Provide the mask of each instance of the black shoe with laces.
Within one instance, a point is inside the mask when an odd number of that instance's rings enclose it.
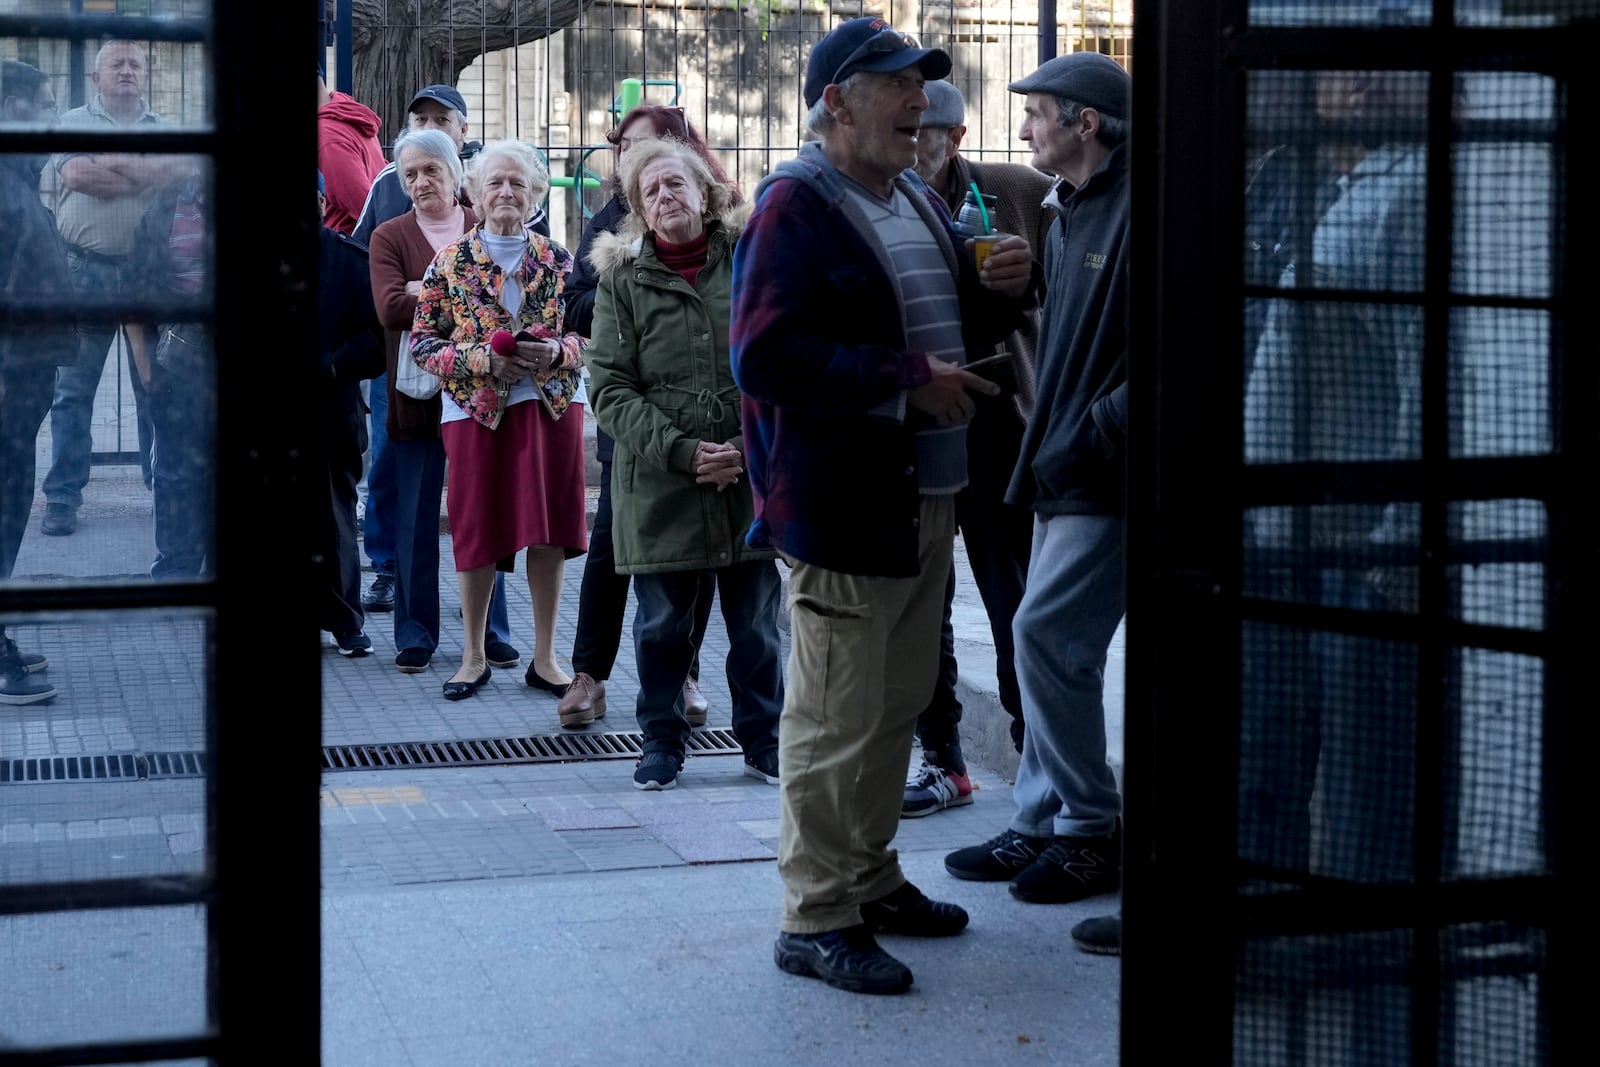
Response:
[[[1009,881],[1028,868],[1049,844],[1051,839],[1026,836],[1009,829],[980,845],[970,846],[951,853],[945,858],[946,871],[958,879],[974,881]]]
[[[912,883],[906,882],[899,888],[877,900],[861,904],[860,911],[864,924],[876,932],[925,937],[943,937],[956,935],[967,927],[969,919],[967,912],[956,904],[931,900]]]
[[[394,611],[396,599],[396,580],[394,575],[380,572],[375,575],[371,584],[362,598],[362,606],[365,611],[378,613]]]
[[[774,957],[777,966],[788,973],[820,979],[830,986],[855,993],[886,995],[903,993],[912,985],[913,977],[908,967],[880,948],[866,924],[817,934],[780,933],[775,944]]]
[[[1056,837],[1031,865],[1013,879],[1009,890],[1013,896],[1026,902],[1047,904],[1068,903],[1115,891],[1120,887],[1120,848],[1117,836],[1100,837]]]

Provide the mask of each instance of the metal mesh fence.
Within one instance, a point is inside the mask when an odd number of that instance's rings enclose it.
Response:
[[[1244,216],[1243,461],[1252,486],[1243,520],[1238,855],[1254,921],[1236,956],[1235,1064],[1544,1063],[1548,1054],[1544,929],[1425,915],[1420,901],[1446,899],[1472,882],[1539,876],[1547,871],[1546,630],[1550,596],[1549,505],[1537,476],[1515,493],[1517,464],[1551,457],[1559,439],[1560,345],[1552,299],[1562,258],[1559,152],[1566,122],[1558,80],[1503,59],[1484,70],[1366,69],[1252,70],[1245,75],[1247,150],[1240,169]],[[1255,4],[1257,24],[1287,27],[1386,22],[1426,26],[1435,5]],[[1460,25],[1548,23],[1561,5],[1457,4]]]
[[[439,81],[456,84],[467,101],[474,138],[516,137],[545,151],[557,182],[550,201],[554,236],[575,248],[587,218],[605,202],[614,159],[604,139],[627,103],[632,80],[644,102],[678,105],[716,153],[731,178],[748,194],[775,164],[793,155],[804,135],[801,90],[810,46],[841,20],[874,15],[953,55],[953,80],[966,96],[969,131],[961,149],[974,160],[1028,159],[1014,132],[1020,119],[1019,100],[1006,87],[1039,65],[1038,4],[1032,3],[918,2],[799,4],[778,0],[692,0],[658,4],[627,0],[612,3],[409,0],[374,0],[356,5],[354,94],[382,115],[386,142],[404,120],[404,106],[417,87]],[[1131,0],[1074,0],[1058,4],[1057,48],[1093,48],[1131,64]]]

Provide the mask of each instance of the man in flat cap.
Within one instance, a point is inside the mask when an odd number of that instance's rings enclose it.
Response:
[[[367,465],[367,496],[363,520],[363,547],[372,565],[374,579],[361,600],[365,612],[393,612],[396,646],[403,651],[414,644],[416,626],[399,597],[397,573],[400,565],[399,516],[411,513],[411,501],[403,502],[396,454],[389,446],[389,432],[404,433],[398,421],[390,418],[396,389],[387,372],[372,380],[368,388],[371,426]],[[482,143],[468,140],[468,109],[462,94],[451,85],[435,84],[420,88],[407,108],[408,127],[413,130],[436,129],[450,135],[464,164],[476,154]],[[370,245],[372,233],[379,225],[405,214],[412,205],[396,163],[389,163],[374,180],[351,236],[364,248]],[[508,669],[520,663],[520,651],[509,642],[510,629],[503,573],[497,572],[489,609],[485,647],[489,665]],[[527,227],[544,237],[550,236],[547,212],[542,203],[536,205]],[[407,672],[414,668],[397,657],[396,668]],[[460,191],[461,203],[470,209],[470,200]]]
[[[913,172],[927,81],[949,74],[949,55],[920,47],[879,18],[844,21],[812,48],[803,92],[814,140],[759,185],[753,213],[735,250],[731,343],[734,372],[743,395],[747,467],[756,502],[749,543],[776,549],[791,568],[790,599],[793,643],[780,728],[780,870],[786,898],[774,959],[780,968],[858,993],[899,993],[911,986],[912,972],[876,944],[876,931],[919,936],[957,935],[969,919],[961,907],[932,901],[907,880],[890,845],[897,830],[915,720],[932,695],[938,662],[940,610],[951,565],[955,494],[966,482],[965,433],[977,393],[994,393],[997,387],[960,365],[1018,328],[1035,281],[1031,255],[1021,237],[1000,243],[979,274],[971,251],[956,240],[944,204]]]
[[[1036,405],[1008,494],[1009,502],[1034,512],[1033,550],[1026,592],[1014,619],[1014,634],[1025,725],[1023,750],[1013,794],[1016,811],[1008,829],[988,842],[952,852],[945,862],[954,877],[978,881],[1009,881],[1012,896],[1033,903],[1066,903],[1119,889],[1121,797],[1107,759],[1102,685],[1107,649],[1125,609],[1124,499],[1127,384],[1129,195],[1127,169],[1131,79],[1115,61],[1093,52],[1055,57],[1009,88],[1026,98],[1020,137],[1032,146],[1034,165],[1060,178],[1050,196],[1059,214],[1047,238],[1045,272],[1048,297],[1042,316]]]
[[[1012,621],[1024,591],[1032,533],[1032,513],[1004,502],[1020,448],[1023,430],[1033,403],[1037,311],[1030,311],[1022,328],[1007,337],[995,351],[1009,356],[1005,369],[1016,388],[997,398],[978,397],[966,439],[969,483],[955,498],[958,529],[991,626],[1000,702],[1011,717],[1011,741],[1021,752],[1023,723],[1012,636]],[[966,130],[964,97],[953,83],[941,80],[924,86],[929,99],[918,137],[916,170],[955,214],[972,185],[998,199],[993,211],[995,229],[1027,238],[1034,259],[1040,259],[1053,213],[1041,204],[1054,180],[1028,165],[1005,162],[971,162],[958,153]],[[973,794],[961,747],[959,728],[963,708],[955,691],[958,675],[952,619],[955,578],[953,571],[947,584],[941,631],[940,666],[935,693],[915,725],[920,754],[907,780],[902,803],[902,818],[922,817],[972,802]]]

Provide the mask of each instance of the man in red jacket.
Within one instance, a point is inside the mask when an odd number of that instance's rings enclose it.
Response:
[[[347,236],[352,232],[373,181],[387,163],[376,135],[382,121],[374,111],[347,94],[329,89],[320,65],[318,71],[319,108],[318,117],[319,168],[326,182],[327,211],[325,225]]]

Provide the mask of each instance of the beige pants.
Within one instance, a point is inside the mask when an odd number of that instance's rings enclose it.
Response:
[[[891,893],[906,881],[890,844],[897,831],[916,720],[931,698],[936,680],[945,587],[951,563],[955,524],[953,497],[922,498],[918,577],[901,579],[847,575],[792,560],[790,591],[792,642],[779,735],[781,817],[778,867],[785,884],[784,932],[821,933],[860,923],[859,905]]]

